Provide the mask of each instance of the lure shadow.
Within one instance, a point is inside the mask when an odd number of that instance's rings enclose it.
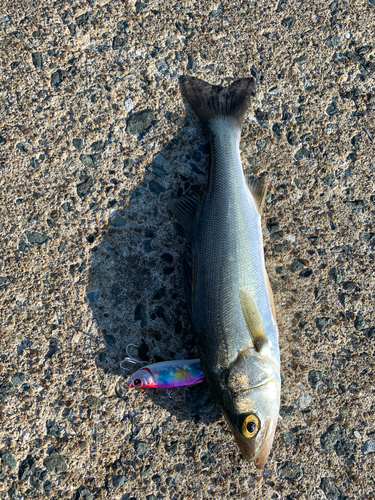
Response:
[[[127,356],[126,347],[131,343],[139,346],[139,351],[132,349],[132,356],[145,361],[156,361],[197,357],[193,333],[184,296],[181,260],[187,244],[181,227],[167,208],[167,200],[175,196],[180,196],[189,189],[197,189],[207,181],[206,175],[209,159],[207,145],[200,128],[187,129],[191,125],[184,120],[175,138],[160,151],[146,168],[146,174],[134,189],[109,199],[109,206],[113,211],[108,227],[99,234],[89,235],[87,239],[91,246],[91,257],[88,275],[87,300],[103,346],[95,362],[107,373],[115,375],[114,384],[120,374],[125,380],[140,366],[130,365],[128,374],[120,369],[120,363]],[[201,385],[172,389],[171,398],[165,390],[148,390],[147,394],[157,404],[182,418],[193,418],[216,419],[220,415],[206,384]],[[139,163],[137,158],[126,158],[123,167],[124,177],[130,177],[136,173]],[[109,167],[108,180],[111,183],[111,171]]]

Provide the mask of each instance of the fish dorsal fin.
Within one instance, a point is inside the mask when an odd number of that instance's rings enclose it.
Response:
[[[181,197],[168,200],[168,206],[174,214],[180,223],[183,227],[186,236],[191,242],[192,238],[194,220],[200,201],[201,197],[198,193],[194,193]]]
[[[239,297],[242,310],[246,323],[256,350],[260,352],[263,347],[268,344],[268,340],[264,332],[259,311],[255,302],[253,298],[245,291],[242,288],[239,292]]]
[[[269,277],[267,272],[266,274],[266,278],[267,288],[269,299],[271,310],[273,317],[276,323],[276,311],[274,302],[273,293],[270,282]]]
[[[252,177],[247,177],[247,183],[248,187],[253,197],[259,213],[261,213],[263,204],[265,199],[269,183],[265,182],[265,179],[263,178],[259,180]]]

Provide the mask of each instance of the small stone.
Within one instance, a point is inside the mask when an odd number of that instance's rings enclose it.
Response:
[[[264,148],[266,144],[264,140],[262,139],[258,139],[256,142],[256,144],[259,150],[263,149]]]
[[[328,427],[326,432],[321,436],[320,440],[322,448],[326,450],[335,450],[338,456],[343,456],[348,459],[350,459],[354,453],[355,449],[355,445],[348,439],[345,428],[339,424],[333,424]]]
[[[284,18],[281,22],[281,24],[289,29],[295,24],[296,20],[297,19],[293,16],[292,16]]]
[[[99,297],[100,292],[98,291],[93,291],[88,293],[87,294],[87,298],[89,303],[92,304],[98,303]]]
[[[73,496],[73,500],[93,500],[94,498],[93,494],[91,492],[88,488],[84,486],[80,486],[76,491],[76,493],[74,497]]]
[[[332,319],[323,317],[321,318],[317,318],[315,321],[317,327],[319,331],[323,331],[331,322],[331,320]]]
[[[92,410],[98,410],[102,404],[101,400],[98,397],[90,395],[85,398],[85,402],[88,407]]]
[[[127,98],[124,102],[124,106],[126,111],[128,112],[132,111],[133,107],[133,102],[131,98]]]
[[[213,412],[216,408],[216,404],[214,399],[210,392],[206,383],[194,385],[187,387],[186,392],[185,401],[191,412],[201,414],[205,414]]]
[[[140,441],[136,441],[134,444],[135,453],[139,456],[138,457],[144,456],[148,451],[149,447],[147,443]]]
[[[9,15],[6,15],[0,18],[0,22],[1,24],[4,23],[10,22],[11,19]]]
[[[287,445],[293,445],[296,443],[296,439],[292,433],[288,431],[286,433],[285,431],[282,435],[283,442]]]
[[[367,329],[369,326],[369,324],[367,323],[361,318],[357,316],[355,320],[354,325],[356,329],[356,330],[361,331]]]
[[[40,245],[44,243],[48,240],[48,236],[44,234],[37,232],[25,231],[25,234],[30,244],[31,243],[36,243]]]
[[[122,217],[118,212],[110,219],[110,223],[112,227],[120,227],[125,225],[126,223],[126,221],[124,217]]]
[[[320,488],[324,493],[327,499],[328,500],[339,500],[341,497],[341,493],[340,491],[335,484],[331,479],[327,477],[322,477],[324,478],[321,478]]]
[[[366,455],[366,454],[373,453],[375,452],[375,441],[369,440],[365,442],[361,449],[362,453]]]
[[[304,393],[300,395],[296,401],[296,405],[300,407],[302,409],[304,409],[308,407],[310,403],[312,398],[311,397],[308,393]]]
[[[32,53],[32,61],[36,69],[42,69],[42,53],[40,52],[34,52],[36,53]]]
[[[15,467],[17,463],[11,450],[9,449],[7,449],[0,454],[2,463],[6,464],[11,469]]]
[[[180,445],[179,441],[175,441],[170,444],[172,445],[165,445],[165,449],[167,453],[171,456],[175,456],[178,453],[179,443]]]
[[[352,281],[345,281],[342,286],[344,290],[350,293],[355,291],[356,287],[356,283]]]
[[[81,162],[82,162],[84,166],[89,167],[89,168],[94,166],[94,156],[92,155],[81,154],[79,158]]]
[[[73,410],[70,408],[64,408],[61,414],[62,418],[66,418],[65,419],[69,418],[72,413]]]
[[[330,187],[331,185],[332,187],[335,177],[336,176],[332,173],[330,173],[322,179],[322,182],[326,185]]]
[[[114,476],[112,479],[112,481],[113,487],[118,488],[120,487],[127,482],[127,480],[126,476],[120,475],[118,476]]]
[[[188,54],[188,61],[187,63],[186,70],[193,70],[193,71],[197,69],[198,67],[198,63],[194,58],[192,54]]]
[[[154,180],[151,180],[149,184],[149,190],[153,193],[157,195],[158,195],[166,191],[166,187],[165,189],[161,184]]]
[[[330,116],[332,116],[340,114],[340,112],[336,107],[335,103],[333,102],[332,102],[327,106],[326,111],[326,113]]]
[[[151,299],[154,300],[159,300],[163,298],[166,294],[166,288],[164,287],[161,288],[155,291],[152,295]]]
[[[113,335],[109,334],[104,334],[103,337],[106,344],[110,347],[114,346],[117,342],[116,338]]]
[[[142,328],[146,326],[148,324],[146,310],[146,305],[144,304],[138,304],[135,309],[135,321],[139,321],[141,322],[141,326]]]
[[[302,147],[302,148],[297,151],[294,156],[295,160],[299,161],[300,160],[303,158],[307,158],[307,159],[311,157],[311,153],[305,148]]]
[[[277,469],[277,473],[280,478],[291,482],[298,481],[303,477],[303,471],[300,465],[294,463],[290,461],[286,461],[279,464],[278,463]]]
[[[57,438],[59,435],[60,430],[58,426],[54,420],[50,419],[49,418],[46,422],[47,435],[49,435],[53,436]]]
[[[347,294],[340,292],[338,296],[340,302],[346,310],[347,309],[351,307],[351,304],[349,296]]]
[[[169,264],[171,264],[173,261],[173,256],[167,253],[165,253],[160,256],[161,259]]]
[[[123,49],[126,45],[126,40],[123,38],[117,35],[113,38],[112,45],[112,49],[117,50],[119,50]]]
[[[25,374],[23,373],[17,373],[13,375],[11,381],[13,385],[18,386],[22,385],[22,384],[25,380]]]
[[[156,113],[153,109],[147,109],[136,113],[133,113],[127,121],[127,127],[126,129],[128,133],[135,135],[143,136],[151,127],[155,123]]]
[[[20,481],[24,481],[34,469],[36,465],[36,462],[32,455],[28,455],[22,462],[20,462],[18,474],[18,478]]]
[[[359,233],[359,240],[363,243],[368,244],[372,242],[375,238],[375,233],[369,232],[371,233]]]
[[[341,283],[343,279],[342,268],[340,267],[335,267],[331,269],[328,274],[332,277],[335,283]]]
[[[276,138],[279,139],[281,137],[282,131],[281,125],[278,123],[274,123],[272,127],[272,130]]]
[[[209,452],[205,452],[200,455],[200,459],[204,467],[210,467],[216,465],[216,460]]]
[[[73,147],[79,151],[83,148],[83,139],[77,138],[73,138],[72,143]]]
[[[151,164],[151,171],[156,175],[161,178],[167,176],[167,172],[161,167],[157,165],[153,164],[152,166]]]
[[[36,468],[32,476],[31,480],[34,487],[38,490],[42,490],[43,488],[43,484],[46,480],[48,476],[48,474],[47,470],[40,468]]]
[[[186,467],[184,463],[177,463],[179,464],[175,464],[174,469],[177,473],[178,473],[182,472],[185,468]]]
[[[92,188],[95,183],[92,177],[93,176],[88,176],[83,182],[78,184],[76,187],[78,196],[82,197],[89,193],[90,189]]]
[[[318,386],[319,382],[321,381],[323,376],[321,371],[315,370],[311,370],[308,375],[308,382],[311,388],[314,389]]]
[[[291,271],[294,272],[298,272],[302,271],[306,267],[304,262],[300,259],[295,259],[291,267]]]
[[[85,23],[89,20],[90,14],[91,13],[88,12],[84,13],[75,18],[75,20],[77,27],[81,28]]]
[[[62,82],[64,78],[63,72],[61,70],[57,70],[57,71],[51,74],[51,86],[56,88],[60,87],[59,86]]]
[[[286,405],[282,406],[281,405],[279,413],[282,418],[287,417],[285,416],[290,416],[293,412],[294,411],[294,407],[289,405],[290,406],[284,406]]]
[[[330,35],[332,36],[328,36],[324,41],[325,45],[329,48],[337,47],[339,40],[338,36],[334,35]]]
[[[167,74],[169,69],[169,66],[165,59],[160,59],[154,63],[158,71],[163,74]]]

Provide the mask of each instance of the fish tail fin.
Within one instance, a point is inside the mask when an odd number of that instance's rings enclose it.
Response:
[[[221,117],[232,117],[237,123],[240,130],[242,129],[242,125],[252,96],[255,83],[254,79],[250,77],[237,80],[227,87],[223,87],[209,84],[195,77],[187,76],[183,76],[180,80],[181,91],[200,120],[207,135],[210,139],[210,124],[213,119]]]

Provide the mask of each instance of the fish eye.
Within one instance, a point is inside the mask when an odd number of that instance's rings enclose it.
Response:
[[[255,415],[248,415],[244,420],[242,424],[242,433],[245,437],[250,438],[254,437],[257,433],[259,430],[260,426],[260,422],[257,416]]]
[[[134,387],[136,387],[136,388],[141,386],[142,384],[142,383],[141,379],[135,379],[133,382]]]

